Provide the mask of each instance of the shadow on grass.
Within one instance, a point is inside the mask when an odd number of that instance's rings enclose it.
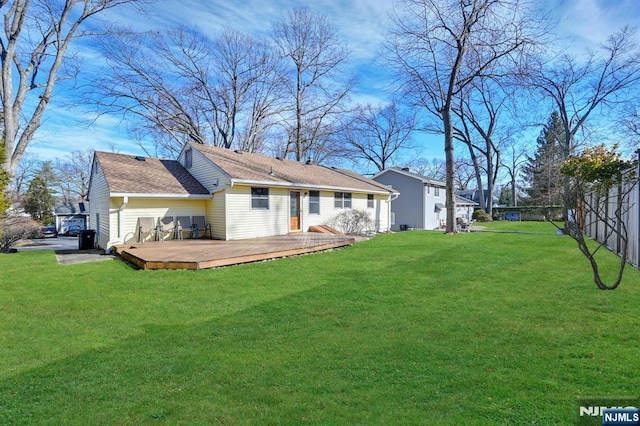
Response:
[[[389,423],[398,415],[415,419],[425,418],[419,402],[424,393],[408,394],[396,368],[391,368],[389,362],[370,346],[357,329],[351,330],[349,324],[341,319],[340,308],[293,307],[304,303],[304,297],[295,296],[284,302],[268,303],[245,312],[212,321],[184,326],[147,325],[141,335],[124,340],[114,347],[91,350],[6,379],[0,386],[0,424],[39,423],[70,424],[136,424],[163,421],[170,423],[232,423],[263,422],[281,424],[320,421],[324,423],[358,423],[367,419]],[[397,409],[391,409],[385,399],[397,400]],[[401,402],[406,397],[410,398],[410,404]],[[384,342],[381,351],[390,350]]]

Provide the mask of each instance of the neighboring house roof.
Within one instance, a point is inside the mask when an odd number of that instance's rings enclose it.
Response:
[[[275,158],[258,154],[245,152],[239,152],[228,149],[215,147],[207,145],[198,145],[192,144],[192,148],[199,151],[219,167],[236,183],[326,189],[355,191],[392,194],[394,190],[385,185],[364,177],[348,170],[335,168],[289,160]]]
[[[456,194],[456,206],[479,206],[478,202],[473,201],[461,196]]]
[[[162,196],[166,195],[187,197],[200,196],[209,196],[208,190],[185,169],[178,161],[103,152],[96,152],[94,161],[98,161],[102,169],[112,196],[131,194],[152,196]]]
[[[480,197],[480,191],[477,189],[471,189],[469,190],[457,191],[457,195],[469,200],[473,200],[477,204],[479,205]],[[485,203],[489,195],[489,191],[485,189],[483,192],[485,199]],[[493,198],[493,205],[497,205],[499,198],[494,195]]]
[[[446,187],[446,183],[412,172],[406,168],[391,167],[380,172],[374,176],[374,178],[390,172],[397,173],[417,180],[425,184],[428,184],[434,186]],[[456,206],[476,206],[480,204],[456,194],[455,198]],[[441,203],[436,203],[435,207],[436,211],[445,209],[445,205]]]
[[[373,176],[374,180],[377,177],[390,172],[394,172],[420,181],[425,184],[428,184],[434,186],[446,187],[446,184],[444,182],[429,178],[429,177],[412,172],[407,168],[391,167],[380,172]]]
[[[88,215],[88,207],[85,202],[77,203],[61,202],[63,203],[56,203],[54,208],[56,216]]]

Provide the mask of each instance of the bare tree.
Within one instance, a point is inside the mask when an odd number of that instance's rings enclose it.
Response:
[[[455,174],[454,133],[452,113],[453,104],[459,93],[478,78],[491,77],[491,72],[497,70],[496,63],[510,59],[527,46],[534,44],[537,34],[533,34],[528,30],[536,21],[526,14],[524,1],[515,0],[449,0],[445,1],[429,0],[401,0],[393,18],[394,26],[388,44],[391,59],[390,64],[396,71],[407,98],[413,99],[415,105],[422,108],[442,124],[446,164],[446,194],[447,212],[446,233],[456,233],[455,218]]]
[[[394,158],[404,149],[411,149],[411,135],[416,126],[416,114],[400,111],[396,103],[392,103],[385,106],[375,107],[368,105],[358,108],[354,119],[345,131],[347,150],[354,160],[363,160],[367,163],[373,165],[377,171],[381,171],[393,164]]]
[[[540,91],[559,113],[563,131],[558,137],[558,141],[561,145],[565,159],[574,154],[576,146],[575,135],[582,130],[590,117],[599,113],[602,108],[611,108],[622,103],[634,95],[629,89],[637,86],[640,81],[640,51],[635,40],[637,32],[626,26],[612,35],[600,47],[600,53],[589,51],[586,58],[563,54],[551,61],[527,64],[525,75],[532,86]],[[565,180],[565,198],[569,196],[571,183],[568,176]],[[563,217],[567,217],[567,205]]]
[[[507,92],[502,86],[492,79],[479,78],[462,91],[452,110],[457,119],[454,123],[454,137],[467,146],[476,174],[476,185],[480,195],[479,204],[487,213],[492,214],[492,202],[501,163],[501,147],[509,138],[512,131],[509,125],[505,125],[504,117],[508,100],[513,94]],[[486,200],[483,182],[486,182]]]
[[[518,180],[521,170],[528,160],[526,147],[521,144],[517,144],[514,140],[509,140],[503,150],[504,155],[502,157],[502,165],[507,171],[511,195],[511,203],[514,207],[518,205]]]
[[[74,78],[78,74],[79,68],[72,60],[73,54],[68,51],[74,39],[96,34],[82,27],[85,21],[107,10],[129,3],[137,3],[141,0],[79,0],[60,2],[48,0],[14,0],[2,4],[4,23],[4,31],[0,34],[1,82],[1,97],[3,110],[3,130],[2,141],[7,158],[2,167],[11,172],[15,171],[28,146],[41,124],[42,117],[53,95],[53,90],[58,80]]]
[[[403,168],[408,168],[412,170],[417,174],[422,175],[435,180],[444,181],[445,179],[445,163],[444,159],[436,158],[429,159],[423,158],[416,158],[403,166]]]
[[[459,157],[456,161],[456,168],[455,172],[454,181],[455,189],[461,191],[467,190],[472,182],[477,177],[477,172],[475,168],[474,163],[470,158],[463,157]]]
[[[213,72],[215,77],[214,92],[220,111],[222,125],[216,126],[224,141],[223,145],[228,148],[234,146],[245,151],[259,151],[264,143],[266,134],[276,122],[275,116],[281,112],[282,68],[274,50],[265,43],[236,31],[224,31],[214,40],[212,61]],[[212,97],[207,95],[205,100],[209,101]]]
[[[627,103],[623,109],[621,118],[618,121],[627,140],[626,145],[633,150],[636,151],[640,149],[640,100],[636,98]]]
[[[22,158],[18,166],[12,176],[12,180],[9,189],[9,196],[13,204],[21,202],[22,198],[28,187],[29,182],[34,178],[42,162],[34,153],[27,152]]]
[[[93,157],[93,150],[88,150],[84,151],[76,150],[70,154],[70,159],[57,159],[54,164],[54,169],[57,175],[60,195],[63,202],[70,203],[85,199],[88,193],[89,183]]]
[[[403,168],[408,168],[415,173],[439,181],[445,181],[446,168],[444,159],[434,158],[430,160],[423,158],[417,158],[403,165]],[[465,157],[457,157],[456,164],[454,183],[456,190],[467,190],[471,182],[475,179],[476,173],[472,160]]]
[[[335,29],[324,15],[315,14],[306,9],[298,9],[289,12],[286,17],[273,25],[273,37],[281,55],[289,62],[287,98],[290,106],[284,120],[287,143],[285,154],[291,154],[298,162],[309,158],[318,162],[335,153],[336,137],[344,127],[341,116],[345,110],[345,102],[352,86],[351,80],[340,83],[341,67],[349,54],[339,40]]]
[[[195,29],[180,27],[166,32],[149,35],[134,35],[125,40],[104,43],[103,49],[111,67],[109,76],[96,82],[100,96],[93,98],[102,111],[122,114],[130,119],[135,116],[133,127],[135,132],[153,137],[157,151],[170,156],[176,156],[185,142],[206,143],[216,146],[254,151],[259,150],[269,129],[275,125],[279,99],[278,91],[281,86],[281,75],[277,58],[272,49],[264,43],[238,32],[224,31],[211,41]],[[144,146],[148,141],[141,139],[140,144]]]

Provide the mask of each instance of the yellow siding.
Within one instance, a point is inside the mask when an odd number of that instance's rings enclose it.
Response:
[[[192,149],[192,167],[186,169],[210,192],[218,191],[227,187],[230,185],[230,181],[227,175],[222,170],[196,149]],[[178,160],[185,168],[184,150]],[[217,181],[217,185],[213,184]]]
[[[188,170],[203,186],[213,194],[213,199],[206,202],[206,213],[207,223],[211,223],[213,237],[217,239],[227,240],[225,197],[224,189],[230,186],[230,180],[226,174],[199,151],[196,149],[192,149],[192,165]],[[184,155],[184,150],[178,159],[181,164],[186,167]],[[217,182],[217,186],[213,184]]]
[[[269,210],[251,209],[251,186],[234,186],[226,191],[226,200],[227,236],[229,240],[287,234],[289,230],[289,193],[288,189],[269,188]]]
[[[110,229],[110,213],[109,190],[103,171],[98,162],[94,162],[94,174],[91,180],[91,185],[89,189],[90,200],[89,205],[89,218],[88,229],[94,229],[96,232],[96,244],[102,248],[107,248],[107,243],[111,240]]]
[[[226,219],[225,197],[226,199],[225,192],[216,192],[214,195],[212,200],[207,203],[207,221],[211,224],[213,237],[216,239],[225,240],[227,239]]]
[[[306,231],[311,226],[326,224],[345,209],[339,208],[335,208],[334,197],[335,193],[332,191],[320,191],[320,214],[309,214],[309,200],[308,191],[304,190],[302,194],[306,193],[303,199],[303,218],[302,229]],[[352,193],[352,209],[355,209],[367,211],[376,225],[376,231],[384,232],[389,230],[389,207],[388,196],[384,195],[374,195],[374,208],[367,208],[367,193]]]
[[[152,217],[156,223],[158,218],[170,216],[175,218],[178,216],[206,216],[206,208],[208,200],[191,200],[169,199],[138,199],[130,197],[129,201],[122,215],[124,224],[124,233],[123,237],[125,242],[136,242],[136,229],[139,217]]]

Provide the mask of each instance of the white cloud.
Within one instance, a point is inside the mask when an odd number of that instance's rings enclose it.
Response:
[[[303,6],[299,3],[280,0],[238,0],[216,1],[190,0],[167,0],[153,3],[146,13],[121,9],[110,11],[104,18],[139,31],[160,30],[179,24],[196,26],[210,35],[227,27],[265,38],[269,36],[271,25],[293,7]],[[361,84],[354,94],[354,100],[375,103],[385,100],[386,81],[376,62],[389,24],[388,14],[394,3],[390,0],[317,0],[306,4],[311,10],[325,14],[337,29],[340,36],[351,50],[350,68],[361,77]],[[74,109],[56,108],[52,105],[47,112],[47,118],[30,149],[46,156],[58,156],[74,150],[91,148],[110,151],[113,147],[122,152],[137,153],[141,150],[127,137],[124,126],[119,123],[119,118],[105,116],[98,119],[91,127],[87,127],[87,118],[93,117],[90,112],[80,108]],[[543,7],[557,7],[559,17],[563,20],[557,33],[576,38],[576,45],[593,46],[627,23],[633,25],[640,21],[640,0],[552,0]],[[96,69],[92,66],[102,62],[101,54],[88,47],[76,46],[77,50],[85,57],[85,71],[90,72]],[[59,95],[69,95],[61,85]]]
[[[605,41],[607,37],[626,25],[635,26],[640,19],[640,3],[636,0],[574,0],[563,4],[564,8],[562,15],[561,30],[571,37],[575,37],[578,44],[595,45]]]
[[[95,113],[81,108],[63,108],[51,105],[47,110],[43,125],[36,135],[35,139],[30,143],[28,151],[35,154],[44,159],[62,158],[69,153],[78,150],[84,151],[91,149],[105,151],[114,151],[135,154],[143,154],[142,150],[127,137],[119,118],[105,115],[97,117]]]

